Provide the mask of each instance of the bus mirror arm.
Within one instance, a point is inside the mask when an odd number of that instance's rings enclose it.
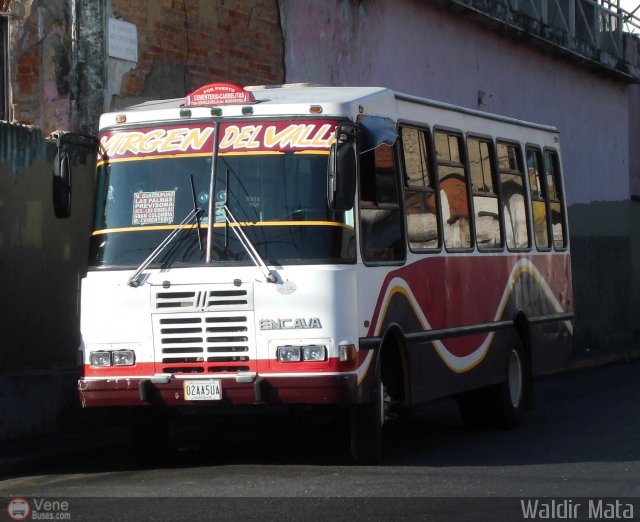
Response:
[[[65,219],[70,216],[71,206],[71,170],[69,153],[63,149],[59,149],[54,160],[52,187],[53,207],[56,218]]]

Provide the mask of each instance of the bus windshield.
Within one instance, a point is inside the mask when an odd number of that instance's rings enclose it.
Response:
[[[190,266],[207,264],[207,247],[211,248],[210,258],[213,263],[252,265],[250,257],[231,228],[239,225],[265,262],[273,265],[292,264],[355,263],[353,214],[328,210],[326,199],[326,178],[328,150],[277,150],[250,152],[227,152],[221,149],[212,170],[213,144],[211,139],[209,151],[190,154],[130,154],[126,157],[100,161],[98,165],[94,228],[91,239],[90,266],[94,268],[129,268],[138,266],[176,228],[183,229],[153,260],[150,267]],[[180,224],[194,209],[194,203],[200,210],[201,249],[195,219],[190,223]],[[225,218],[225,204],[240,224],[229,224]],[[210,204],[211,172],[217,173],[214,182],[215,200]],[[102,142],[106,149],[119,135],[111,132]],[[160,129],[144,129],[137,134],[160,136]],[[149,139],[138,142],[147,150],[153,148]],[[123,140],[130,152],[135,142]],[[212,218],[209,214],[210,207],[214,209]],[[113,145],[111,151],[120,152]]]

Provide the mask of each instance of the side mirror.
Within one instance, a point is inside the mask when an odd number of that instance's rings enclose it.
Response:
[[[336,135],[338,138],[331,146],[329,157],[327,177],[327,200],[328,206],[331,210],[342,211],[348,211],[353,207],[356,184],[357,156],[355,134],[355,127],[351,126],[349,127],[346,141],[340,139],[345,131],[343,123],[336,130]]]
[[[61,131],[56,131],[51,134],[51,138],[56,140],[57,152],[54,160],[52,182],[52,199],[55,216],[62,219],[70,217],[71,208],[71,171],[72,157],[74,165],[81,163],[86,163],[86,155],[91,151],[96,151],[101,147],[97,136]],[[108,159],[104,150],[101,154],[104,161]]]
[[[62,219],[70,217],[71,207],[71,170],[69,153],[60,148],[54,160],[53,177],[52,191],[53,205],[55,216]]]

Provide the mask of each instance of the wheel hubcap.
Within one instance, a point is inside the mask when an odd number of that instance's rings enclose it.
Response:
[[[510,354],[508,366],[508,375],[509,391],[511,403],[514,408],[517,408],[520,404],[522,397],[522,386],[523,382],[522,367],[520,356],[517,350],[512,350]]]
[[[386,389],[381,381],[380,381],[378,385],[377,396],[376,400],[377,400],[378,411],[380,426],[384,425],[386,414],[386,408],[385,399]]]

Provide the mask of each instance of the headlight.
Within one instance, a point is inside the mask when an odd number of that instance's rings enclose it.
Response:
[[[111,352],[103,351],[98,351],[94,352],[91,352],[89,359],[92,366],[100,367],[111,366]]]
[[[135,355],[134,351],[130,350],[121,350],[112,352],[112,364],[115,366],[131,366],[135,364]]]
[[[326,360],[326,350],[325,346],[319,345],[311,345],[303,347],[303,361],[322,361]]]
[[[289,345],[286,346],[279,346],[277,349],[277,358],[279,362],[298,362],[302,361],[307,362],[327,361],[327,351],[325,346],[321,345],[293,346]]]
[[[280,362],[299,362],[301,359],[301,352],[300,347],[296,346],[280,346],[277,350],[277,357]]]

